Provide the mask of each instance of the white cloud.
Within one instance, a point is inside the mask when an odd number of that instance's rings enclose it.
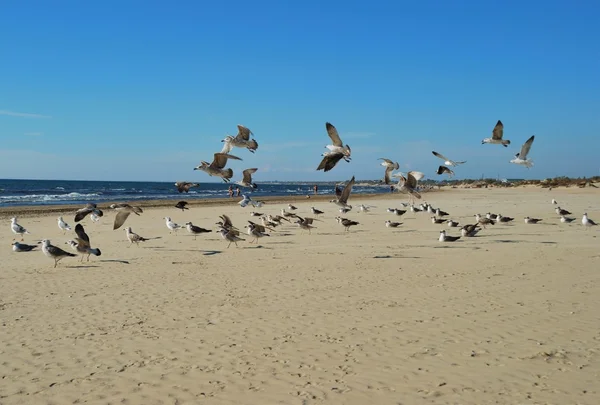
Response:
[[[29,113],[17,112],[5,110],[0,110],[0,115],[1,115],[26,118],[52,118],[51,116],[39,114]]]

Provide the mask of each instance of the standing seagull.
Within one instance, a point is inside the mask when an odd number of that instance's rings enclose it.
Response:
[[[453,236],[447,235],[445,230],[441,230],[443,231],[440,231],[439,241],[442,242],[454,242],[460,239],[462,237],[458,236]]]
[[[201,164],[194,168],[194,170],[199,170],[203,171],[211,176],[221,177],[224,182],[229,182],[233,175],[233,171],[231,168],[225,169],[226,164],[228,159],[237,160],[243,160],[236,156],[224,153],[215,153],[213,159],[212,164],[205,161],[201,161]]]
[[[246,226],[248,235],[253,238],[247,243],[253,243],[254,240],[257,244],[258,243],[258,239],[265,236],[269,237],[270,235],[266,233],[265,234],[266,230],[264,226],[253,223],[249,221],[251,223],[250,224]]]
[[[87,262],[91,254],[98,256],[102,255],[100,249],[96,248],[92,248],[90,243],[89,236],[85,232],[83,226],[80,224],[76,224],[75,231],[77,235],[76,240],[70,240],[65,243],[70,245],[73,249],[82,254],[81,261],[83,261],[83,256],[87,253]]]
[[[139,235],[133,232],[131,227],[127,227],[126,230],[126,236],[130,243],[129,248],[134,242],[138,247],[140,242],[150,240]]]
[[[121,227],[132,212],[139,216],[143,211],[141,207],[136,206],[132,206],[126,203],[120,203],[116,204],[113,204],[109,207],[117,211],[114,222],[113,227],[113,231]]]
[[[443,155],[435,151],[432,151],[432,154],[437,157],[443,160],[445,165],[448,166],[456,167],[457,165],[466,163],[466,161],[460,161],[456,162],[449,159]]]
[[[556,213],[560,216],[571,215],[572,213],[567,210],[563,209],[562,210],[560,206],[557,206],[555,209]]]
[[[96,207],[98,206],[94,203],[87,203],[86,206],[76,211],[76,214],[74,220],[76,222],[78,222],[85,218],[88,214],[94,214],[98,217],[102,217],[104,212]]]
[[[582,219],[582,225],[588,227],[595,226],[597,225],[593,220],[589,219],[587,213],[584,213]]]
[[[255,183],[252,182],[252,174],[256,172],[259,169],[255,168],[250,168],[245,170],[242,172],[243,178],[235,184],[239,184],[240,186],[247,187],[254,189],[258,187]]]
[[[244,239],[239,237],[239,232],[233,229],[228,230],[224,228],[220,228],[220,233],[223,239],[229,242],[228,246],[226,247],[229,248],[232,242],[233,243],[234,243],[237,248],[238,246],[236,242],[246,240]]]
[[[316,216],[323,214],[324,212],[313,207],[311,207],[311,213]]]
[[[17,242],[19,241],[14,241],[12,244],[14,253],[15,252],[28,252],[33,250],[39,246],[37,245],[29,245],[22,243]]]
[[[46,256],[54,259],[55,263],[54,268],[56,268],[59,261],[66,257],[75,257],[76,255],[72,253],[63,250],[51,244],[50,240],[44,239],[42,242],[42,251]]]
[[[533,134],[522,146],[520,152],[516,154],[514,159],[509,162],[511,163],[518,164],[529,168],[533,165],[533,161],[526,159],[529,152],[535,137]]]
[[[399,168],[399,163],[397,162],[393,162],[392,160],[384,158],[380,158],[377,160],[382,160],[384,161],[380,164],[385,167],[384,180],[385,184],[390,184],[390,175],[394,170],[398,170]]]
[[[64,235],[66,232],[71,230],[71,227],[64,221],[62,216],[60,217],[58,217],[58,226],[63,232]]]
[[[493,130],[491,138],[486,138],[482,140],[482,144],[487,144],[485,143],[494,144],[501,144],[505,147],[506,147],[510,144],[510,140],[503,140],[503,125],[502,123],[499,119],[496,125]]]
[[[190,233],[194,235],[194,240],[196,240],[196,236],[199,234],[204,233],[209,233],[213,231],[206,229],[205,229],[192,224],[192,222],[188,222],[185,224],[188,231]]]
[[[454,171],[447,167],[442,165],[440,165],[436,173],[439,175],[441,175],[445,173],[448,174],[448,177],[452,177],[455,175]]]
[[[327,132],[333,144],[325,146],[330,151],[323,153],[323,158],[317,169],[318,170],[323,170],[326,172],[334,168],[337,163],[343,158],[348,163],[351,159],[351,150],[348,145],[344,145],[335,127],[327,121],[326,126]]]
[[[344,227],[346,232],[349,232],[350,227],[353,226],[359,225],[359,222],[355,221],[345,218],[339,217],[335,217],[336,221]]]
[[[182,227],[176,223],[173,222],[170,217],[164,217],[164,218],[166,221],[166,225],[167,227],[170,231],[170,233],[175,232],[176,236],[177,234],[177,230]]]
[[[20,240],[24,241],[23,236],[25,234],[31,234],[27,230],[16,222],[17,221],[17,217],[13,217],[12,219],[11,217],[11,228],[12,232],[18,235],[21,235],[22,239]]]
[[[347,201],[351,192],[352,188],[355,183],[355,177],[353,176],[349,182],[346,185],[337,199],[334,199],[330,201],[343,208],[347,208],[352,209],[352,206],[347,203]]]
[[[183,182],[176,182],[175,185],[179,193],[186,192],[184,193],[188,193],[190,188],[197,187],[199,187],[199,183]]]
[[[234,137],[229,135],[221,141],[225,143],[221,153],[227,154],[231,151],[233,147],[246,148],[251,152],[254,153],[258,147],[258,143],[254,139],[250,139],[250,135],[253,135],[252,131],[242,125],[237,125],[238,130],[238,134]]]

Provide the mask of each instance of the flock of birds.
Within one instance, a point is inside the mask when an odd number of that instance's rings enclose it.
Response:
[[[409,203],[402,203],[406,210],[390,207],[387,211],[401,217],[409,208],[412,213],[426,212],[432,214],[431,221],[435,224],[445,223],[451,228],[458,227],[459,223],[451,219],[445,219],[449,214],[424,202],[417,207],[413,200],[421,198],[418,183],[425,175],[421,172],[415,171],[392,173],[400,167],[399,163],[386,158],[380,158],[385,169],[383,182],[390,185],[392,177],[400,178],[394,189],[409,195]],[[234,174],[232,168],[226,168],[228,160],[243,160],[229,153],[235,148],[247,149],[254,154],[259,147],[250,130],[242,125],[238,125],[238,135],[226,136],[222,150],[214,154],[211,163],[204,161],[194,168],[229,183]],[[297,208],[290,204],[288,210],[282,209],[280,215],[275,215],[252,212],[251,216],[260,217],[261,224],[250,221],[245,227],[251,243],[256,242],[287,221],[310,234],[323,211],[310,207],[313,217],[303,217],[294,212]],[[94,203],[90,203],[75,212],[74,220],[77,224],[74,229],[76,237],[66,242],[81,258],[101,255],[100,249],[92,247],[89,237],[79,222],[89,215],[92,222],[97,222],[105,213]],[[340,160],[351,162],[351,147],[343,143],[335,127],[327,121],[326,128],[331,144],[327,146],[317,170],[331,171]],[[485,216],[475,214],[475,223],[460,227],[460,236],[451,236],[444,230],[440,231],[439,241],[452,242],[464,237],[472,237],[488,225],[511,222],[514,218],[489,213]],[[222,215],[217,223],[219,233],[229,246],[243,240],[240,229],[234,226],[228,215]],[[339,206],[340,214],[346,214],[354,208],[347,203],[356,180],[354,176],[342,187],[335,185],[335,198],[329,202]],[[143,208],[125,203],[119,203],[108,206],[116,212],[112,230],[120,229],[131,214],[142,215]],[[44,255],[54,259],[54,268],[62,258],[77,256],[51,244],[49,238],[39,242]],[[22,243],[24,235],[30,233],[18,223],[16,217],[11,219],[11,232],[21,236],[21,242],[13,241],[14,252],[25,252],[34,250],[38,245],[29,245]],[[175,233],[184,227],[194,236],[212,231],[187,222],[183,227],[165,216],[165,223],[170,233]],[[509,162],[530,168],[534,163],[527,158],[534,139],[532,135],[522,146],[520,152]],[[503,123],[498,121],[492,132],[492,136],[482,140],[482,144],[510,145],[510,140],[503,139]],[[443,160],[445,164],[438,167],[437,174],[455,175],[451,168],[467,162],[454,161],[433,150],[433,155]],[[252,181],[252,175],[259,169],[249,168],[242,172],[242,179],[235,183],[241,186],[252,189],[259,187]],[[133,232],[131,227],[126,227],[126,236],[131,245],[150,240]],[[348,232],[352,226],[360,226],[359,222],[337,215],[334,219]],[[245,194],[239,204],[242,208],[251,205],[256,208],[262,207],[265,203],[251,199],[251,195]],[[190,182],[176,182],[175,185],[180,194],[200,185]],[[561,223],[570,223],[574,220],[566,210],[556,207]],[[73,229],[59,216],[58,227],[65,233]],[[584,213],[581,222],[585,227],[596,226],[595,222]],[[525,224],[537,224],[542,219],[524,217]],[[188,210],[186,201],[180,201],[174,206],[183,211]],[[389,228],[397,228],[401,223],[388,220],[384,224]],[[368,212],[372,207],[360,205],[359,212]]]

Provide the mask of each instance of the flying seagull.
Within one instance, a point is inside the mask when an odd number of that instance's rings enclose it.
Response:
[[[182,212],[187,209],[188,210],[190,209],[186,207],[189,204],[185,201],[179,201],[174,207],[182,210]]]
[[[408,193],[411,198],[414,197],[420,200],[421,196],[417,191],[417,182],[424,177],[424,173],[413,171],[407,172],[407,177],[404,177],[401,173],[399,176],[400,179],[397,187],[399,191],[404,193]]]
[[[533,134],[522,146],[520,152],[516,154],[514,159],[509,162],[511,163],[518,164],[529,168],[533,165],[533,161],[527,159],[527,156],[530,150],[535,137]]]
[[[75,231],[78,237],[74,240],[70,240],[65,243],[68,244],[76,251],[81,254],[81,262],[85,254],[87,254],[87,262],[91,254],[98,256],[102,255],[100,249],[96,248],[92,248],[90,243],[89,236],[85,232],[83,226],[80,224],[76,224]]]
[[[258,187],[255,183],[252,182],[252,174],[256,172],[259,169],[255,168],[250,168],[245,170],[242,172],[243,178],[235,184],[239,184],[240,186],[247,187],[254,189]]]
[[[390,175],[393,171],[394,170],[398,170],[399,168],[399,164],[398,162],[394,162],[389,159],[385,158],[380,158],[377,160],[382,160],[384,161],[380,164],[385,167],[384,180],[385,184],[390,184]]]
[[[76,255],[72,253],[64,251],[64,250],[52,245],[50,240],[44,239],[42,242],[42,252],[48,257],[54,259],[55,263],[54,268],[56,268],[59,261],[66,257],[75,257]]]
[[[39,246],[39,242],[38,245],[30,245],[18,242],[19,241],[14,241],[12,244],[14,253],[15,252],[28,252],[33,250]]]
[[[487,144],[485,143],[494,144],[501,144],[505,147],[506,147],[510,144],[510,140],[503,140],[503,125],[502,123],[499,119],[496,125],[493,130],[491,138],[486,138],[482,140],[482,144]]]
[[[351,159],[351,148],[347,145],[344,146],[336,128],[327,121],[326,126],[327,132],[332,141],[332,145],[327,145],[328,152],[323,153],[323,158],[317,169],[318,170],[323,170],[326,172],[334,168],[337,163],[343,158],[348,163]]]
[[[62,216],[60,217],[58,217],[58,226],[63,232],[63,234],[67,232],[65,231],[69,231],[71,230],[71,226],[70,226],[64,221]]]
[[[432,154],[437,157],[443,160],[444,160],[444,164],[447,166],[456,167],[457,165],[466,163],[466,161],[453,161],[449,159],[443,155],[435,151],[432,151]]]
[[[22,239],[20,240],[24,241],[23,236],[25,234],[31,234],[26,229],[17,223],[17,217],[13,217],[12,219],[11,217],[11,228],[12,232],[18,235],[21,235]]]
[[[347,203],[347,201],[352,190],[352,188],[355,183],[355,177],[353,176],[343,189],[338,198],[330,201],[343,208],[347,208],[352,209],[352,206]]]
[[[243,160],[236,156],[224,153],[215,153],[213,159],[212,164],[205,161],[201,161],[201,164],[194,168],[194,170],[199,170],[203,171],[211,176],[221,177],[224,182],[229,182],[233,175],[233,171],[231,168],[225,169],[226,164],[228,159],[237,160]]]
[[[441,175],[445,173],[448,174],[448,177],[452,177],[455,175],[454,171],[447,167],[442,165],[440,165],[436,173],[439,175]]]
[[[250,136],[253,135],[251,130],[242,125],[237,125],[238,133],[235,137],[228,135],[221,141],[224,142],[224,146],[221,152],[223,154],[227,154],[234,148],[232,147],[247,148],[250,152],[254,153],[258,147],[258,143],[254,139],[250,139]]]
[[[188,193],[190,188],[197,187],[199,187],[199,183],[183,182],[176,182],[175,185],[179,193],[186,192],[184,193]]]
[[[98,206],[94,203],[87,203],[86,206],[76,211],[74,222],[78,222],[85,218],[88,214],[93,213],[98,217],[102,217],[104,212],[96,207]]]
[[[114,222],[113,227],[113,231],[121,227],[132,212],[139,216],[143,211],[141,207],[136,206],[132,206],[126,203],[119,203],[117,204],[111,204],[109,208],[115,209],[117,212]]]

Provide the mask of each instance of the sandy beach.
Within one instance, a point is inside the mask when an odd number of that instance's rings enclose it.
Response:
[[[11,209],[2,210],[0,293],[0,404],[368,404],[600,404],[600,227],[586,229],[580,224],[583,211],[600,223],[599,189],[529,189],[451,189],[424,195],[424,199],[462,224],[474,223],[473,214],[493,212],[516,218],[514,223],[490,226],[475,237],[448,244],[437,241],[441,228],[459,236],[458,228],[432,224],[428,213],[407,213],[400,218],[385,211],[408,199],[401,195],[374,197],[350,196],[350,205],[375,205],[370,213],[349,212],[345,216],[361,223],[347,233],[334,219],[338,209],[326,199],[295,200],[299,215],[310,216],[310,205],[325,211],[311,236],[292,225],[282,225],[256,245],[243,242],[229,248],[215,231],[219,214],[227,214],[241,230],[253,211],[276,214],[288,206],[284,197],[259,209],[241,208],[233,202],[193,206],[185,213],[171,207],[147,207],[141,216],[131,215],[122,229],[112,231],[114,212],[107,210],[99,223],[82,220],[93,245],[104,253],[81,263],[79,257],[62,259],[57,268],[41,251],[13,253],[10,246],[15,236],[10,230]],[[57,213],[40,208],[19,211],[19,223],[29,230],[25,244],[46,238],[67,251],[74,233],[64,235],[57,225]],[[170,235],[163,219],[167,215],[180,225],[188,221],[214,231],[194,239],[185,229]],[[573,224],[561,224],[550,199],[554,198],[577,219]],[[131,248],[124,235],[127,225],[143,237],[158,238]],[[525,225],[524,216],[543,218],[539,225]],[[397,230],[384,227],[385,219],[402,222]],[[74,228],[73,214],[62,214]]]

